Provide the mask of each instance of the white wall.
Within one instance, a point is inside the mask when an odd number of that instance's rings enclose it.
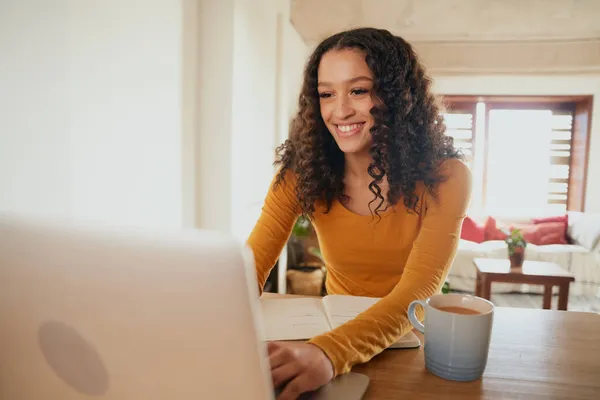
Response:
[[[67,1],[45,2],[24,1],[0,1],[0,211],[7,210],[66,216],[70,214],[72,202],[71,189],[71,161],[67,75],[69,57],[67,38],[68,29]]]
[[[277,2],[270,0],[256,1],[238,0],[235,15],[233,125],[232,154],[232,232],[243,239],[250,233],[257,219],[274,172],[273,164],[276,147],[287,138],[290,119],[294,110],[289,103],[296,103],[300,87],[306,47],[290,23],[286,10],[276,7]],[[288,2],[279,2],[284,6]]]
[[[489,95],[594,95],[594,102],[591,129],[585,210],[591,212],[600,212],[600,182],[597,178],[600,174],[600,76],[596,75],[588,76],[560,76],[442,76],[434,77],[434,91],[440,94]]]
[[[273,173],[274,149],[286,137],[291,110],[292,97],[297,97],[304,62],[291,62],[306,55],[306,47],[289,22],[289,0],[224,0],[217,2],[210,0],[201,0],[199,4],[198,21],[199,32],[198,55],[200,62],[198,108],[199,119],[197,193],[196,226],[229,232],[243,240],[248,236],[257,219]]]
[[[307,49],[289,21],[289,0],[150,0],[90,0],[83,2],[75,0],[3,0],[0,7],[0,210],[22,211],[129,224],[169,226],[191,226],[221,230],[244,239],[255,224],[273,172],[274,148],[287,137],[288,123],[296,104]]]
[[[253,227],[273,173],[273,150],[276,145],[278,116],[277,102],[278,20],[278,11],[264,1],[255,1],[237,0],[234,19],[233,108],[233,117],[231,155],[232,177],[231,182],[232,204],[232,232],[244,239]]]
[[[279,97],[280,101],[280,113],[281,113],[279,130],[280,136],[278,141],[281,143],[288,137],[289,124],[290,120],[297,111],[298,105],[299,95],[303,81],[303,71],[308,58],[314,47],[306,45],[299,34],[291,23],[289,23],[289,16],[284,13],[281,14],[282,28],[283,32],[279,34],[280,42],[279,46],[280,50],[280,80],[281,84]]]
[[[196,49],[198,61],[197,102],[193,105],[198,115],[198,123],[196,131],[197,143],[195,154],[197,176],[195,182],[195,226],[229,232],[231,224],[231,160],[233,84],[233,73],[234,13],[235,5],[234,0],[213,1],[209,0],[198,0],[197,2],[191,1],[197,5],[197,21],[191,21],[197,26],[198,40]]]
[[[0,2],[0,181],[0,210],[19,211],[97,220],[122,224],[177,226],[182,224],[182,216],[181,79],[182,13],[180,3],[166,0],[142,1],[98,0],[81,2],[74,0],[10,0]]]
[[[72,140],[74,217],[89,217],[143,224],[180,226],[182,222],[181,122],[181,7],[178,2],[164,0],[72,1],[70,5],[70,129]]]

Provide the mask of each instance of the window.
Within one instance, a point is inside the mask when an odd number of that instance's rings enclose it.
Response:
[[[560,214],[570,210],[582,211],[583,207],[591,110],[591,97],[535,97],[445,96],[444,101],[448,110],[444,113],[447,129],[446,134],[454,138],[456,147],[462,151],[473,174],[473,191],[471,212],[501,216],[522,217],[544,214]]]
[[[465,156],[465,160],[471,167],[473,160],[473,152],[475,128],[475,108],[462,105],[463,107],[453,109],[451,112],[445,114],[446,134],[454,138],[454,143],[456,147],[460,149]]]

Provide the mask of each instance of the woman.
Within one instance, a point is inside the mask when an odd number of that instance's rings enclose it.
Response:
[[[439,291],[455,254],[462,224],[470,198],[471,176],[449,137],[445,136],[445,126],[431,88],[431,84],[409,43],[385,30],[363,28],[339,33],[324,40],[314,51],[306,65],[298,112],[292,124],[290,137],[278,150],[277,163],[280,167],[265,201],[262,213],[248,241],[255,255],[258,280],[261,288],[285,243],[298,216],[307,215],[314,225],[328,270],[326,288],[329,293],[383,298],[352,321],[302,344],[279,343],[268,346],[272,376],[275,386],[288,382],[280,398],[295,398],[299,393],[316,389],[337,375],[345,373],[355,364],[367,361],[412,329],[406,315],[410,301],[426,298]]]

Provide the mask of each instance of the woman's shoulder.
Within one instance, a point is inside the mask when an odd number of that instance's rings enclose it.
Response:
[[[298,178],[296,173],[292,170],[288,168],[284,169],[278,168],[275,173],[272,179],[270,186],[270,193],[273,195],[277,194],[282,193],[291,198],[295,198],[296,189]]]
[[[456,194],[469,195],[471,190],[472,180],[471,170],[465,162],[457,158],[450,158],[442,161],[439,166],[438,170],[439,180],[435,192],[442,194]]]
[[[439,173],[443,176],[449,178],[451,177],[456,178],[463,178],[470,177],[471,173],[470,169],[465,162],[458,158],[449,158],[440,162],[439,169]]]
[[[298,180],[298,176],[296,172],[289,168],[278,168],[274,174],[272,182],[272,186],[283,186],[287,188],[294,188],[297,184]]]

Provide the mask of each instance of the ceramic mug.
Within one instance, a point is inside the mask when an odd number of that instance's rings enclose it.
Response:
[[[425,336],[424,352],[426,368],[435,375],[445,379],[457,381],[472,381],[480,378],[484,372],[487,362],[492,329],[494,310],[494,305],[487,300],[475,296],[464,294],[437,294],[423,301],[419,300],[413,301],[408,307],[408,317],[413,326]],[[418,320],[415,313],[417,304],[424,308],[425,315],[424,324]]]

